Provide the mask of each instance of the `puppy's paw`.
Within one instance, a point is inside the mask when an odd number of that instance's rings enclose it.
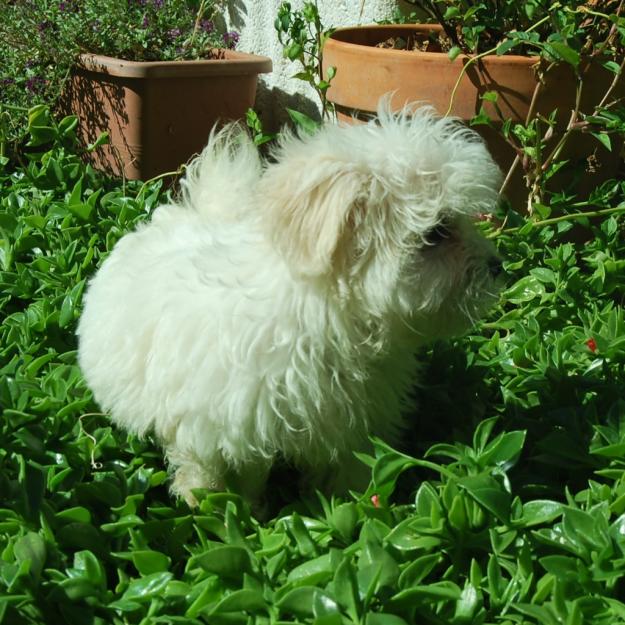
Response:
[[[195,489],[202,489],[214,491],[221,491],[225,489],[225,484],[223,475],[216,471],[212,473],[208,471],[205,467],[195,463],[187,463],[177,467],[175,471],[173,480],[170,489],[173,494],[184,499],[191,508],[198,507],[198,501],[192,491]]]

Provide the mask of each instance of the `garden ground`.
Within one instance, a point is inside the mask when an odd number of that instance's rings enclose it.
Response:
[[[510,212],[503,230],[484,222],[504,261],[506,289],[488,317],[465,337],[433,345],[423,352],[423,381],[416,391],[421,406],[404,449],[396,452],[377,440],[375,458],[363,458],[373,469],[368,492],[345,499],[299,499],[279,472],[272,478],[276,499],[270,520],[256,521],[235,493],[208,493],[197,511],[169,498],[163,457],[150,440],[137,440],[112,427],[93,403],[76,363],[75,329],[86,282],[123,233],[145,219],[164,194],[161,181],[142,184],[107,179],[84,164],[73,140],[76,119],[54,121],[44,106],[30,112],[30,142],[18,160],[0,164],[0,401],[3,411],[0,426],[0,622],[14,625],[49,623],[279,623],[398,625],[403,623],[610,624],[625,622],[625,400],[625,324],[622,306],[625,293],[625,246],[622,216],[625,182],[609,181],[590,198],[599,219],[546,219],[536,222]],[[582,241],[569,235],[573,220],[587,227]]]

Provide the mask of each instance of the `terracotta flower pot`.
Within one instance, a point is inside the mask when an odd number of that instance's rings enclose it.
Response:
[[[370,116],[375,111],[381,96],[392,93],[391,103],[394,110],[413,102],[433,105],[440,114],[449,113],[466,121],[477,115],[482,105],[495,124],[495,129],[476,125],[474,129],[483,135],[496,161],[506,171],[516,155],[496,129],[504,119],[525,123],[537,82],[535,70],[540,58],[512,55],[488,56],[469,66],[452,95],[462,68],[468,61],[468,56],[460,55],[452,62],[446,53],[440,52],[400,50],[375,47],[394,37],[426,39],[430,33],[440,32],[440,25],[379,25],[338,29],[326,42],[323,52],[324,69],[333,66],[338,69],[328,91],[328,99],[335,104],[339,119],[350,122],[354,117]],[[539,93],[534,112],[547,114],[558,108],[560,123],[566,124],[573,108],[577,80],[571,66],[562,64],[547,73],[545,83]],[[595,151],[601,154],[599,160],[604,162],[603,175],[615,172],[618,155],[610,153],[592,136],[584,136],[570,145],[566,157],[573,160],[584,160]],[[588,113],[605,92],[613,77],[609,71],[598,65],[586,74],[581,110]],[[497,104],[501,118],[492,102],[482,100],[481,95],[491,90],[498,94]],[[518,190],[522,185],[520,170],[514,187]],[[589,182],[592,188],[597,184],[597,178]]]
[[[110,135],[110,144],[92,153],[93,165],[115,175],[123,175],[130,179],[148,179],[168,171],[173,171],[204,147],[211,128],[216,122],[243,118],[248,108],[254,104],[258,73],[270,72],[273,64],[269,58],[233,51],[225,50],[223,59],[191,61],[147,62],[133,62],[99,55],[83,54],[64,91],[63,106],[79,117],[81,138],[87,143],[93,143],[101,133],[107,131]]]

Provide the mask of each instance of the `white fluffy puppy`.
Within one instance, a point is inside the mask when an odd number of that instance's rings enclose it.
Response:
[[[400,430],[416,374],[415,351],[424,343],[465,330],[493,298],[499,265],[492,247],[475,229],[472,220],[495,206],[500,173],[479,137],[458,123],[421,108],[413,114],[380,112],[378,122],[342,127],[329,124],[313,136],[285,137],[268,164],[263,165],[251,140],[235,125],[213,134],[205,151],[192,165],[183,183],[180,201],[158,207],[151,221],[121,239],[89,285],[79,326],[79,362],[96,400],[118,425],[140,435],[153,432],[162,445],[175,475],[172,490],[193,503],[192,488],[220,489],[234,475],[243,494],[252,499],[261,494],[271,463],[279,454],[331,488],[343,489],[353,483],[353,451],[365,449],[370,433],[392,440]]]

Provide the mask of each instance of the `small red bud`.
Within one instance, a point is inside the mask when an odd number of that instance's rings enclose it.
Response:
[[[380,502],[379,495],[375,494],[371,496],[371,501],[372,503],[375,508],[379,508],[380,506]]]
[[[594,353],[597,349],[597,345],[595,339],[591,337],[585,343],[590,350]]]

